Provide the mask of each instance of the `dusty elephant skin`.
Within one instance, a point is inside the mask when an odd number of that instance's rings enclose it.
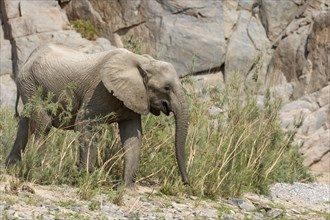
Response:
[[[123,49],[119,49],[93,54],[82,53],[61,45],[49,44],[34,51],[23,66],[17,78],[18,91],[26,108],[41,87],[44,97],[49,93],[53,94],[53,101],[59,105],[56,114],[44,111],[34,112],[29,116],[24,115],[20,117],[15,143],[6,161],[8,165],[13,164],[21,159],[21,155],[28,141],[30,134],[34,133],[37,137],[42,134],[47,134],[52,126],[63,129],[72,129],[79,132],[80,154],[80,167],[93,171],[97,152],[96,148],[91,140],[94,134],[93,130],[97,124],[118,122],[119,129],[125,155],[124,181],[127,186],[132,186],[136,179],[142,134],[141,121],[141,115],[151,113],[158,116],[162,112],[167,115],[173,111],[176,122],[176,134],[175,143],[177,160],[183,183],[189,183],[185,162],[185,145],[188,123],[188,109],[181,84],[175,70],[171,64],[156,60],[147,55],[138,55]],[[64,120],[61,114],[65,111],[72,115],[71,120]]]

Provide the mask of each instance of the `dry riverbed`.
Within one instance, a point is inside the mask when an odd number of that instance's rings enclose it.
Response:
[[[42,186],[29,183],[20,183],[16,187],[8,182],[0,182],[0,219],[42,219],[46,220],[55,219],[225,219],[229,220],[244,219],[254,219],[258,220],[267,219],[323,219],[325,220],[330,218],[330,186],[318,184],[304,184],[300,183],[290,184],[276,184],[271,188],[271,192],[269,196],[262,196],[249,193],[240,198],[223,198],[214,200],[200,199],[197,197],[181,197],[167,196],[151,190],[143,193],[132,192],[99,194],[88,200],[84,200],[80,199],[77,193],[79,190],[68,186]]]

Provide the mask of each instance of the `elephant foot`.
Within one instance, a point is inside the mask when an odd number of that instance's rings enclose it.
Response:
[[[129,188],[126,184],[125,192],[130,195],[135,196],[141,194],[146,194],[144,193],[152,194],[157,192],[158,191],[154,188],[150,187],[142,186],[138,184],[132,184],[134,185],[130,185]]]
[[[21,159],[20,157],[12,156],[8,156],[6,159],[5,164],[7,167],[12,166],[16,164],[17,164],[17,161],[18,163]]]

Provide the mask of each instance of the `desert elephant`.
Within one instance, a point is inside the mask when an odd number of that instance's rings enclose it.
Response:
[[[150,113],[158,116],[162,112],[168,116],[173,111],[176,126],[175,135],[175,147],[178,166],[184,185],[189,183],[185,162],[185,146],[188,124],[188,109],[183,89],[176,72],[172,65],[166,62],[156,60],[147,55],[138,55],[124,49],[119,49],[93,54],[86,54],[62,45],[49,44],[35,50],[26,61],[17,77],[17,87],[25,107],[32,97],[36,95],[38,88],[42,88],[42,93],[45,97],[50,91],[53,95],[53,102],[59,103],[61,107],[57,109],[57,114],[51,114],[46,111],[40,111],[36,114],[20,117],[16,139],[6,162],[7,166],[21,160],[21,155],[28,141],[30,134],[47,134],[52,126],[64,129],[71,129],[80,132],[79,140],[80,148],[80,161],[79,166],[92,172],[96,161],[97,149],[91,141],[93,130],[98,123],[110,123],[117,122],[124,151],[124,181],[126,186],[133,186],[136,179],[142,135],[141,116]],[[63,110],[69,111],[72,116],[71,120],[63,121],[60,116]],[[71,99],[69,109],[68,102],[64,97],[69,95]]]

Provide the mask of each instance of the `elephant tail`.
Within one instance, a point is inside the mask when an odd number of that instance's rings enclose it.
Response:
[[[18,107],[19,100],[20,96],[20,94],[17,88],[17,93],[15,105],[15,116],[14,114],[15,118],[19,118]]]

